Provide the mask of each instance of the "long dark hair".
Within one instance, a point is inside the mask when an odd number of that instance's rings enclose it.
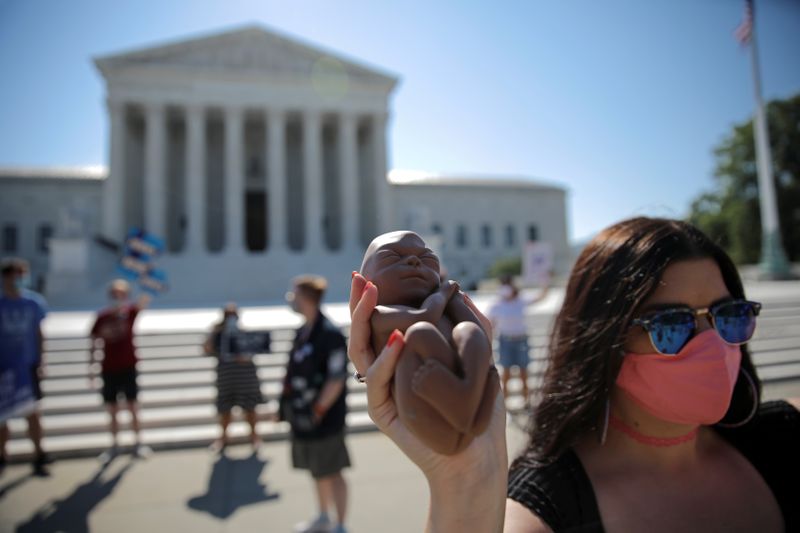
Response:
[[[725,252],[694,226],[678,220],[639,217],[620,222],[602,231],[585,248],[577,259],[569,279],[563,304],[555,320],[550,338],[548,364],[531,423],[530,445],[517,462],[545,464],[553,461],[585,435],[598,430],[604,422],[606,404],[620,369],[626,333],[642,304],[657,288],[665,269],[673,262],[689,259],[711,258],[718,264],[728,291],[735,298],[744,298],[743,286],[735,265]],[[730,408],[723,421],[739,421],[747,416],[748,408],[760,400],[760,383],[747,347],[743,344],[741,368],[749,373],[756,385],[756,398],[752,397],[751,387],[740,371]]]

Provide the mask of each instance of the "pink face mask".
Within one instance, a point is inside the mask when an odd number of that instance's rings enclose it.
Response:
[[[725,343],[713,328],[696,335],[677,355],[667,356],[658,353],[646,354],[626,353],[616,384],[653,415],[663,420],[682,424],[703,425],[714,424],[723,418],[728,409],[741,363],[741,347]]]

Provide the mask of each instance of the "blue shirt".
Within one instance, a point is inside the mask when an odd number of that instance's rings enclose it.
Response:
[[[0,296],[0,366],[7,368],[15,365],[20,361],[30,366],[38,364],[40,360],[39,345],[39,327],[46,314],[46,310],[43,306],[42,302],[24,293],[17,298],[11,298],[4,295]]]

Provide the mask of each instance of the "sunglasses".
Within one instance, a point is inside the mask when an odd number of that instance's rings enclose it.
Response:
[[[712,325],[722,339],[728,344],[737,345],[745,343],[751,339],[756,325],[756,318],[759,314],[762,306],[760,303],[741,299],[736,299],[715,304],[708,308],[694,309],[687,307],[679,307],[656,311],[633,320],[632,324],[640,326],[647,332],[653,346],[658,353],[665,355],[675,355],[685,346],[694,335],[697,328],[697,318],[703,315],[708,315]]]

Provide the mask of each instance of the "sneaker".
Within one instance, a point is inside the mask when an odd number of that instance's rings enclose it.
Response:
[[[112,446],[112,447],[105,451],[101,453],[98,457],[98,461],[104,465],[106,465],[113,461],[113,460],[118,454],[118,449],[116,446]]]
[[[347,531],[343,524],[337,524],[331,531],[331,533],[347,533]]]
[[[299,523],[294,526],[294,533],[331,533],[333,527],[329,519],[326,515],[321,515],[311,521]]]
[[[39,477],[49,477],[50,473],[46,466],[42,463],[35,459],[32,464],[33,466],[33,475]]]
[[[138,444],[135,448],[133,452],[133,457],[141,459],[145,459],[152,455],[153,451],[150,447],[142,444]]]

